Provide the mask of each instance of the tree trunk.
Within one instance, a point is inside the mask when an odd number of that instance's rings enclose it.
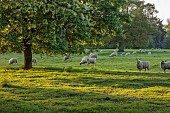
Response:
[[[31,48],[31,44],[25,44],[24,55],[24,68],[23,69],[27,70],[32,68],[32,55]]]
[[[119,52],[124,52],[124,46],[122,42],[119,42],[118,51]]]

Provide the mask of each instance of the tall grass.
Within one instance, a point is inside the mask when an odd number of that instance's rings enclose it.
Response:
[[[80,60],[85,55],[72,55],[72,59],[68,61],[64,62],[62,55],[48,56],[49,57],[44,56],[42,58],[38,55],[34,54],[33,57],[36,57],[38,61],[38,64],[33,66],[32,70],[22,70],[23,62],[23,54],[11,53],[5,54],[0,56],[2,60],[0,62],[0,112],[5,113],[55,113],[103,113],[170,113],[170,71],[164,74],[159,65],[161,60],[169,60],[170,50],[164,50],[158,51],[154,50],[151,55],[147,55],[147,53],[139,53],[136,55],[111,57],[108,57],[113,50],[104,50],[101,52],[95,52],[99,54],[96,66],[90,65],[79,65]],[[139,73],[136,67],[136,58],[141,58],[141,60],[147,60],[151,62],[151,69],[150,73]],[[18,65],[8,65],[8,59],[12,57],[16,57],[20,60]],[[131,52],[135,50],[133,50],[125,50]]]

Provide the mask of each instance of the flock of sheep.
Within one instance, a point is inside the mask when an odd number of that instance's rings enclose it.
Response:
[[[94,64],[94,66],[95,66],[98,55],[94,53],[92,53],[88,56],[85,56],[81,59],[80,64],[80,65],[88,63],[86,64]],[[149,73],[150,69],[150,62],[148,61],[141,61],[140,59],[136,58],[137,63],[136,66],[140,73],[142,70],[143,69],[145,69],[145,73],[147,69]],[[168,62],[164,60],[162,62],[161,60],[160,66],[164,71],[164,73],[166,73],[166,69],[170,69],[170,62]],[[17,63],[17,58],[11,58],[9,61],[9,63],[10,65],[14,63],[18,64]],[[110,57],[116,56],[118,55],[116,51],[115,51],[108,56]],[[64,61],[71,59],[72,58],[68,55],[65,55],[64,57]],[[130,55],[130,52],[126,52],[128,53],[123,52],[121,55],[127,56]],[[36,58],[32,58],[32,63],[37,64],[37,60]],[[142,49],[140,51],[141,53],[146,51]],[[136,51],[131,54],[137,54]],[[151,52],[148,52],[148,54],[151,54]]]
[[[13,58],[9,59],[9,65],[14,64],[14,63],[17,64],[18,62],[17,58]],[[32,58],[32,63],[37,64],[37,59],[36,58]]]

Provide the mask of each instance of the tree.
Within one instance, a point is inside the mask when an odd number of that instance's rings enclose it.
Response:
[[[131,24],[123,24],[123,28],[124,32],[123,33],[124,35],[117,36],[115,37],[116,41],[117,42],[119,47],[118,46],[119,51],[124,51],[124,49],[125,47],[132,48],[136,49],[137,48],[155,47],[157,47],[159,43],[160,47],[163,39],[165,35],[165,31],[163,28],[162,22],[156,15],[158,12],[155,8],[154,4],[147,3],[146,5],[144,1],[134,0],[129,0],[129,2],[128,3],[124,5],[124,7],[123,11],[131,16],[132,20],[130,23]]]
[[[170,19],[167,19],[167,24],[164,26],[166,30],[166,36],[163,41],[163,48],[168,49],[170,49],[170,43],[169,45],[170,41]]]
[[[88,46],[90,47],[102,41],[102,36],[106,34],[111,36],[122,31],[120,26],[120,22],[124,22],[128,21],[128,15],[124,14],[121,10],[121,6],[126,3],[126,0],[121,0],[117,1],[113,0],[98,1],[82,0],[36,0],[29,0],[23,1],[19,0],[11,1],[6,1],[1,0],[0,5],[0,36],[1,34],[0,42],[0,52],[2,53],[7,51],[14,52],[19,52],[24,51],[24,69],[28,69],[32,68],[32,61],[31,63],[32,56],[32,52],[39,53],[46,50],[47,54],[52,54],[59,53],[57,54],[72,53],[80,53],[84,51],[84,47]]]

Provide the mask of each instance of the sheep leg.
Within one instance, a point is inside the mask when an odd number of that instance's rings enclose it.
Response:
[[[148,73],[150,73],[150,69],[148,68],[147,67]]]
[[[166,69],[164,69],[164,73],[166,73]]]

